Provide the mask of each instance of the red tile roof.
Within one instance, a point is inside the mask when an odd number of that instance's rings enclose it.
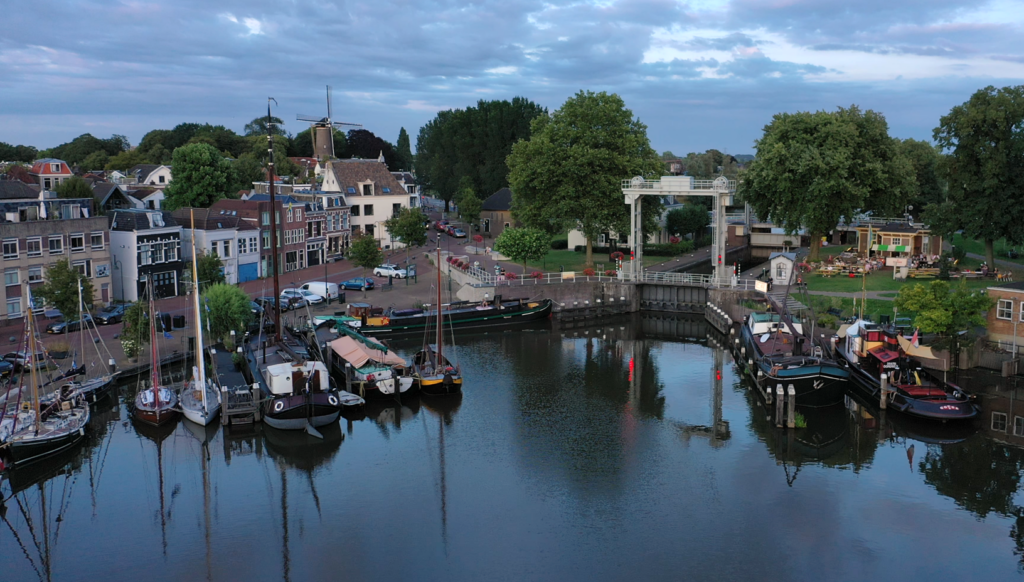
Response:
[[[73,173],[64,161],[50,158],[46,158],[35,161],[30,171],[31,174],[36,175],[69,175]],[[53,172],[50,164],[60,164],[60,172]]]

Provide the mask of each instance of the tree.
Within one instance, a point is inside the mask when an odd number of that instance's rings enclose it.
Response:
[[[402,208],[398,214],[391,217],[384,222],[385,227],[392,237],[405,245],[407,250],[407,265],[409,261],[409,254],[412,246],[422,246],[427,242],[426,227],[427,218],[419,209],[409,208]]]
[[[762,219],[768,219],[791,235],[806,227],[811,239],[810,261],[817,260],[821,238],[834,229],[842,218],[850,219],[859,212],[874,211],[889,214],[899,212],[917,191],[913,169],[897,141],[889,137],[887,123],[881,114],[852,107],[831,112],[777,113],[756,144],[757,156],[745,174],[741,194]]]
[[[900,142],[901,149],[913,168],[918,188],[917,196],[909,201],[918,215],[930,204],[940,204],[945,200],[946,190],[944,180],[940,177],[939,168],[943,161],[943,156],[933,145],[927,142],[911,139],[905,139]]]
[[[26,183],[33,184],[38,184],[38,181],[32,178],[28,172],[28,169],[23,165],[15,163],[8,167],[5,173],[8,180],[19,180]]]
[[[56,190],[58,198],[69,199],[93,198],[93,190],[85,180],[78,176],[73,176],[57,186]]]
[[[223,264],[219,256],[197,249],[196,264],[199,276],[200,289],[207,288],[211,286],[226,283]],[[185,270],[188,274],[188,278],[192,281],[191,270],[191,262],[188,262]]]
[[[344,157],[368,159],[377,159],[383,152],[385,162],[391,165],[396,163],[394,148],[389,142],[378,137],[367,129],[353,129],[348,132]],[[340,153],[336,150],[336,156]]]
[[[532,122],[530,139],[515,143],[508,158],[509,180],[513,193],[512,213],[515,217],[528,226],[551,232],[579,228],[587,241],[586,264],[593,267],[593,242],[601,233],[612,230],[622,233],[629,231],[629,208],[623,201],[621,181],[636,176],[653,177],[662,175],[663,163],[649,144],[645,125],[635,118],[618,95],[581,91],[565,102],[561,108],[550,116],[539,116]],[[650,197],[642,203],[644,228],[649,232],[655,228],[662,207],[656,197]]]
[[[30,162],[34,160],[38,157],[38,152],[35,147],[29,146],[8,144],[4,142],[0,142],[0,161],[7,161]]]
[[[351,262],[363,269],[362,275],[365,280],[366,268],[373,268],[381,264],[384,260],[384,256],[376,240],[370,235],[364,234],[354,240],[348,250],[348,257]],[[363,290],[365,298],[365,286]]]
[[[252,190],[254,182],[266,181],[266,171],[262,163],[252,153],[245,153],[231,162],[233,185],[230,192],[236,192],[240,190]]]
[[[129,149],[129,144],[127,138],[121,135],[115,135],[107,139],[99,139],[87,133],[79,136],[71,141],[52,148],[49,153],[50,157],[61,159],[72,165],[81,164],[87,157],[96,152],[104,152],[111,157]]]
[[[669,234],[682,237],[685,234],[693,234],[695,240],[703,230],[707,227],[710,222],[710,218],[707,209],[700,205],[687,203],[680,208],[673,209],[666,215],[666,229]]]
[[[948,200],[927,209],[926,219],[934,229],[947,235],[962,228],[964,237],[984,240],[988,265],[995,265],[994,241],[1004,237],[1014,244],[1024,243],[1024,86],[1005,87],[1000,89],[989,86],[974,93],[968,101],[953,108],[940,122],[933,135],[939,149],[947,156],[939,171],[948,184]]]
[[[413,170],[413,155],[411,151],[411,144],[409,135],[404,127],[401,127],[396,147],[396,163],[397,169],[409,171]]]
[[[547,253],[550,247],[550,236],[546,232],[532,228],[506,228],[495,240],[493,247],[498,252],[523,265],[523,275],[526,276],[526,262],[531,261],[537,261],[542,259]]]
[[[149,312],[149,305],[147,301],[138,301],[129,306],[123,317],[122,345],[128,358],[135,357],[140,346],[150,341],[150,326],[151,320]]]
[[[46,267],[45,282],[33,289],[33,294],[60,311],[66,321],[70,322],[78,319],[80,311],[79,292],[79,282],[81,286],[81,300],[84,305],[90,305],[93,300],[93,287],[90,279],[73,267],[68,259],[61,259]]]
[[[208,312],[203,315],[204,321],[208,319],[210,334],[214,341],[220,341],[229,336],[231,330],[245,330],[251,322],[253,317],[248,294],[237,286],[219,283],[208,287],[203,296]]]
[[[117,170],[124,172],[137,165],[150,163],[150,159],[139,151],[139,149],[135,149],[119,153],[119,154],[109,157],[107,162],[103,168],[108,171]]]
[[[246,137],[255,136],[267,136],[267,116],[260,116],[247,123],[244,128],[244,134]],[[286,136],[287,132],[283,129],[284,121],[277,117],[271,116],[272,131],[275,136]]]
[[[420,129],[417,140],[416,167],[418,181],[424,190],[432,192],[448,204],[456,196],[461,176],[469,176],[473,183],[473,190],[485,198],[508,184],[509,169],[505,161],[516,141],[530,138],[532,120],[547,113],[544,108],[523,97],[517,97],[509,101],[479,101],[475,107],[443,111]]]
[[[104,150],[97,150],[90,154],[82,161],[81,165],[82,169],[89,171],[96,170],[101,170],[106,166],[109,161],[110,156]]]
[[[983,313],[994,306],[995,302],[984,290],[970,290],[963,279],[952,288],[947,281],[935,280],[928,285],[918,284],[901,288],[894,302],[896,308],[900,311],[915,312],[914,325],[926,333],[936,333],[944,337],[948,337],[958,332],[985,325],[986,319]]]
[[[458,201],[458,207],[460,216],[469,223],[476,223],[479,219],[482,208],[482,201],[470,190],[462,195]]]
[[[230,164],[214,146],[199,143],[185,145],[175,150],[173,156],[174,177],[165,190],[165,198],[162,208],[169,211],[179,208],[190,207],[209,208],[214,202],[227,196],[228,189],[232,184]]]

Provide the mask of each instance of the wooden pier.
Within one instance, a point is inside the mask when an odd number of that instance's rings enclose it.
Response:
[[[232,359],[232,354],[219,345],[213,358],[215,369],[221,389],[221,425],[229,425],[252,424],[260,421],[259,399],[260,395],[258,385],[250,386],[241,372],[237,370]]]

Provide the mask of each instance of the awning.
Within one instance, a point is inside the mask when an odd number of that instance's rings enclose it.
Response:
[[[884,363],[885,362],[889,362],[895,360],[899,357],[898,353],[887,349],[883,347],[877,347],[870,350],[869,349],[869,353],[873,355],[877,358]]]
[[[872,246],[872,250],[879,251],[904,252],[909,252],[909,246],[905,245],[886,245],[878,244]]]
[[[900,346],[908,356],[929,359],[938,359],[929,346],[921,346],[915,347],[911,341],[903,336],[898,336],[898,341]]]
[[[351,337],[342,336],[329,343],[335,353],[356,368],[361,368],[369,361],[387,365],[405,365],[406,361],[392,352],[387,353],[377,350],[370,349]]]

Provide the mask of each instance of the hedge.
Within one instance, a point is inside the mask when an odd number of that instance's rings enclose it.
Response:
[[[568,241],[565,239],[560,239],[558,240],[553,240],[550,244],[551,249],[555,250],[568,249]]]

